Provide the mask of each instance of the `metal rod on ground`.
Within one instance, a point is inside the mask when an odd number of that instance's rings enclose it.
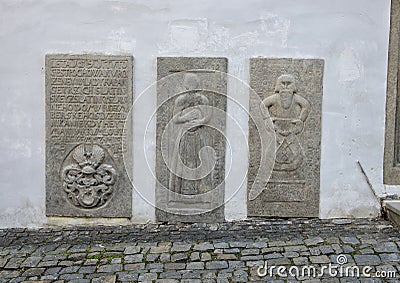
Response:
[[[357,162],[356,162],[360,169],[368,185],[374,196],[378,202],[381,206],[382,209],[382,201],[380,197],[376,194],[376,192],[373,187],[364,169],[359,161],[357,159]],[[383,214],[381,208],[381,215]]]

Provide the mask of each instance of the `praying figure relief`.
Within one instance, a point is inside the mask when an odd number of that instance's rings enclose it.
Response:
[[[193,73],[187,73],[184,78],[183,84],[184,92],[177,97],[174,104],[172,123],[173,123],[172,138],[173,142],[171,160],[172,169],[169,179],[169,188],[172,192],[183,195],[195,195],[205,193],[211,188],[211,179],[208,173],[212,166],[213,156],[209,156],[208,152],[200,149],[207,146],[207,130],[204,125],[210,121],[212,114],[209,105],[209,101],[199,88],[199,77]]]
[[[268,110],[273,123],[276,134],[277,147],[276,145],[276,158],[274,167],[274,171],[294,171],[300,167],[304,159],[304,153],[300,142],[298,136],[304,129],[304,125],[309,115],[311,108],[310,103],[303,97],[297,94],[296,82],[294,76],[290,74],[284,74],[278,77],[275,88],[275,94],[272,95],[263,100],[264,105]]]

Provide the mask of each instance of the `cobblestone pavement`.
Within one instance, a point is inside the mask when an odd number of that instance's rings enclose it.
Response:
[[[253,220],[215,224],[180,224],[176,225],[152,224],[117,227],[82,227],[27,229],[8,229],[0,230],[0,282],[173,282],[245,282],[249,281],[290,282],[400,282],[400,235],[398,229],[391,226],[389,222],[382,220],[337,220],[333,221],[297,219],[281,220]],[[362,272],[364,267],[367,276],[391,276],[396,273],[397,278],[357,278],[352,276],[356,271],[355,266]],[[333,265],[332,273],[337,272],[337,277],[331,277],[327,269],[321,272],[322,266]],[[303,276],[314,273],[312,268],[308,274],[305,266],[316,268],[318,278]],[[284,266],[280,271],[282,276],[278,276],[278,267],[271,270],[272,265]],[[294,276],[296,272],[295,265],[299,271],[299,276]],[[259,267],[265,266],[267,261],[267,270]]]

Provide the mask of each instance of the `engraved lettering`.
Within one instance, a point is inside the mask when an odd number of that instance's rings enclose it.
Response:
[[[47,162],[51,162],[48,190],[58,196],[50,199],[66,200],[76,208],[68,212],[68,216],[83,215],[113,217],[117,215],[116,203],[112,204],[113,210],[103,215],[99,208],[110,205],[116,193],[121,192],[128,193],[130,186],[128,178],[123,169],[123,154],[127,149],[123,147],[123,136],[124,128],[132,102],[132,92],[131,73],[132,63],[131,58],[123,56],[81,55],[49,55],[46,61],[47,129],[47,138],[50,145]],[[130,216],[130,196],[125,196],[122,217]],[[68,209],[55,207],[51,209],[50,214],[60,215],[58,211],[67,211]],[[56,174],[57,178],[52,176]]]

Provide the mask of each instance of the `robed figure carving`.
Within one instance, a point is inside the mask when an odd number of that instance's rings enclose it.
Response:
[[[171,169],[169,180],[169,190],[176,194],[185,195],[196,195],[206,193],[212,187],[211,177],[211,173],[214,160],[214,156],[211,156],[212,152],[207,150],[208,143],[210,140],[209,130],[206,125],[210,120],[212,116],[212,112],[208,99],[199,88],[199,76],[193,73],[185,73],[183,84],[184,90],[175,100],[174,105],[172,123],[173,122],[171,140],[172,142]]]

